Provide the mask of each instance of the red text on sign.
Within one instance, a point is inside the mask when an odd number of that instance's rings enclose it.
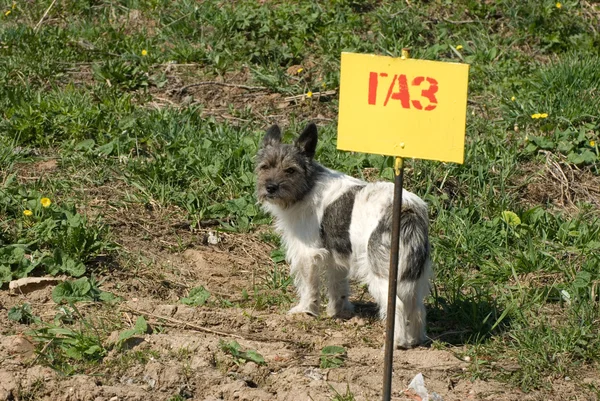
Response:
[[[439,88],[437,80],[431,77],[417,76],[411,82],[411,87],[421,88],[420,99],[411,99],[408,82],[407,74],[395,74],[390,82],[383,106],[387,106],[390,99],[395,100],[399,100],[402,108],[410,109],[412,105],[415,109],[429,111],[434,110],[437,106],[437,99],[435,95]],[[370,72],[369,79],[368,105],[377,105],[377,94],[379,82],[379,77],[385,78],[389,75],[385,73]],[[423,106],[423,99],[426,99],[426,106]]]

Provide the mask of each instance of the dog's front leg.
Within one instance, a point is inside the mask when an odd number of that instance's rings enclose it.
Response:
[[[320,271],[319,266],[314,259],[306,260],[292,262],[291,273],[294,278],[295,285],[300,299],[299,304],[289,310],[288,314],[306,313],[315,316],[319,316],[320,296],[320,282],[319,275]]]
[[[333,264],[327,267],[325,272],[327,280],[328,298],[327,314],[331,317],[350,318],[354,309],[352,304],[349,301],[349,292],[348,269],[344,267]]]

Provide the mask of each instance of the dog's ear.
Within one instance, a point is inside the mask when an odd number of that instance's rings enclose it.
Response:
[[[262,143],[263,147],[277,145],[281,143],[281,131],[278,125],[273,125],[267,130]]]
[[[313,123],[309,123],[300,135],[298,139],[295,141],[295,145],[301,149],[307,156],[311,158],[314,157],[318,139],[317,130],[317,126]]]

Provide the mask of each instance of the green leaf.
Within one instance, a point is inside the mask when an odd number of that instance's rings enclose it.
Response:
[[[598,159],[595,153],[588,149],[585,149],[582,153],[578,154],[573,152],[569,153],[567,156],[568,161],[572,163],[577,165],[586,163],[590,164],[595,162]]]
[[[270,256],[273,262],[276,263],[281,263],[285,261],[285,250],[284,252],[283,248],[279,248],[272,251]]]
[[[346,357],[346,349],[342,347],[338,346],[325,346],[321,351],[320,363],[320,367],[324,369],[327,368],[336,368],[342,366]]]
[[[240,357],[248,361],[251,361],[259,365],[266,365],[264,358],[261,354],[254,350],[249,350],[245,352],[240,354]]]
[[[8,312],[8,319],[16,322],[20,322],[23,318],[23,308],[18,306],[13,306]]]
[[[5,264],[0,264],[0,286],[1,284],[10,282],[12,279],[12,272],[10,266]]]
[[[203,286],[199,286],[192,289],[187,297],[181,298],[180,301],[184,304],[194,306],[199,306],[204,305],[210,296],[210,294]]]
[[[137,333],[135,328],[131,329],[127,329],[120,333],[118,338],[117,343],[121,343],[130,338],[136,335]]]
[[[85,273],[86,269],[85,265],[81,262],[77,262],[70,258],[66,258],[68,259],[64,260],[62,266],[60,267],[62,271],[74,277],[80,277]]]
[[[92,287],[87,276],[77,280],[68,280],[57,285],[52,292],[52,298],[54,302],[59,303],[66,302],[89,301],[93,301],[94,299],[90,291]]]
[[[590,273],[586,271],[581,271],[579,272],[578,272],[573,282],[574,287],[579,289],[583,288],[587,288],[590,284],[592,278]]]
[[[139,316],[136,321],[135,325],[135,329],[138,334],[144,334],[147,332],[148,328],[147,322],[143,316]]]
[[[71,358],[77,360],[82,360],[83,358],[82,352],[75,347],[69,347],[65,349],[65,355],[66,355]]]
[[[505,222],[511,227],[515,227],[521,224],[521,220],[516,213],[515,213],[511,211],[503,211],[502,213],[502,217]]]
[[[117,340],[117,344],[122,344],[126,340],[136,335],[142,335],[148,332],[148,326],[147,322],[144,317],[140,315],[137,319],[134,328],[125,330],[119,334],[119,336]]]
[[[76,144],[74,148],[76,149],[74,150],[89,150],[95,145],[95,141],[92,139],[86,139]]]

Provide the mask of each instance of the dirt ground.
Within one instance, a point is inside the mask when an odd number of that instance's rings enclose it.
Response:
[[[51,286],[23,294],[0,291],[0,304],[4,310],[0,314],[0,400],[114,400],[158,400],[181,399],[206,400],[271,400],[308,401],[332,400],[338,394],[352,393],[355,400],[376,400],[381,398],[384,325],[376,317],[376,307],[361,291],[355,291],[353,299],[357,305],[356,315],[347,321],[286,315],[289,304],[274,305],[260,311],[252,307],[234,307],[214,301],[200,307],[186,306],[177,301],[192,288],[202,284],[210,293],[213,300],[226,299],[234,303],[241,301],[243,289],[249,290],[264,277],[272,247],[259,240],[259,234],[220,234],[220,242],[213,245],[206,244],[208,229],[176,233],[185,241],[186,249],[174,251],[171,246],[177,229],[172,229],[170,234],[140,239],[131,234],[144,230],[125,220],[113,220],[112,227],[122,246],[138,258],[152,262],[147,269],[112,271],[105,274],[103,288],[124,298],[116,307],[90,304],[80,306],[86,316],[121,322],[122,328],[113,332],[107,342],[113,341],[123,329],[132,326],[137,316],[144,315],[152,328],[152,333],[130,339],[123,350],[112,349],[100,364],[84,374],[67,377],[41,364],[27,333],[28,327],[8,321],[6,309],[24,302],[31,303],[34,314],[50,322],[58,309],[51,299]],[[591,395],[583,393],[578,381],[554,381],[551,388],[525,394],[502,383],[494,381],[470,380],[466,372],[470,361],[459,359],[462,346],[442,350],[421,347],[411,350],[397,350],[394,357],[393,400],[420,400],[414,393],[404,392],[412,378],[422,372],[428,391],[438,393],[444,400],[574,400],[593,399]],[[252,362],[236,364],[231,356],[223,352],[219,340],[235,340],[245,349],[254,349],[264,356],[267,365],[260,366]],[[347,348],[347,359],[342,367],[326,369],[319,368],[319,351],[328,344]],[[148,216],[136,223],[148,222],[155,212],[147,211]]]

